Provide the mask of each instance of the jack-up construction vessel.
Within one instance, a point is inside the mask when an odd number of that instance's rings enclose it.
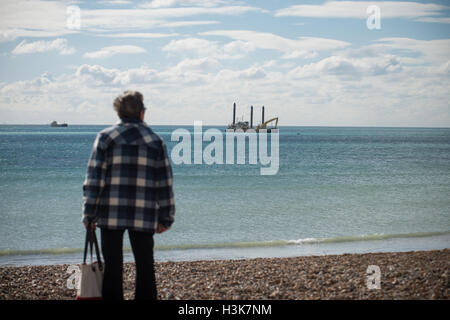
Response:
[[[275,130],[278,130],[278,117],[273,118],[265,122],[264,116],[265,108],[266,107],[262,106],[262,119],[260,124],[253,128],[253,106],[251,106],[250,121],[245,121],[243,120],[236,122],[236,102],[233,105],[233,123],[228,125],[227,132],[234,132],[238,130],[245,132],[250,129],[254,129],[257,133],[261,130],[265,130],[269,133]],[[269,124],[273,122],[276,124],[272,127],[268,127],[268,123]]]

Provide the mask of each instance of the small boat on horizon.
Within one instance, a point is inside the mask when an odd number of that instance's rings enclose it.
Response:
[[[50,126],[53,127],[68,127],[68,124],[66,123],[58,124],[57,121],[52,121],[54,122],[51,122]]]

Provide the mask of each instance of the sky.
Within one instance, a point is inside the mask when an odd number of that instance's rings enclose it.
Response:
[[[324,1],[218,0],[82,1],[0,0],[0,124],[48,124],[54,120],[71,124],[110,124],[118,121],[112,107],[113,100],[125,90],[137,90],[143,93],[147,109],[146,122],[155,125],[193,125],[194,121],[203,121],[204,125],[225,126],[232,121],[232,106],[236,101],[238,117],[248,120],[252,104],[255,109],[255,123],[259,123],[261,106],[265,106],[265,118],[279,117],[279,126],[351,126],[450,127],[450,1]]]

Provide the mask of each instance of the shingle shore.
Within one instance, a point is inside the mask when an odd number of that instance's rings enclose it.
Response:
[[[449,299],[450,289],[449,277],[450,257],[450,249],[443,250],[389,253],[348,254],[340,255],[312,256],[285,258],[266,258],[238,260],[197,261],[175,262],[157,262],[155,266],[159,299],[242,299],[246,300],[265,299]],[[51,265],[45,266],[0,267],[0,299],[75,299],[76,290],[67,288],[67,281],[71,275],[67,272],[69,265]],[[134,295],[134,284],[135,274],[134,263],[126,263],[124,267],[124,290],[126,299],[132,299]],[[381,289],[367,289],[367,269],[369,265],[379,266],[381,273]]]

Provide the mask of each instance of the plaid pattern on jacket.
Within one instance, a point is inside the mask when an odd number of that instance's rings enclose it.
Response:
[[[127,119],[123,119],[120,123],[103,130],[98,134],[94,143],[87,170],[86,178],[83,185],[83,222],[91,221],[96,222],[100,228],[119,229],[130,229],[136,231],[144,231],[155,232],[158,223],[168,227],[174,222],[175,209],[173,191],[173,177],[166,147],[162,139],[156,134],[142,121]]]

